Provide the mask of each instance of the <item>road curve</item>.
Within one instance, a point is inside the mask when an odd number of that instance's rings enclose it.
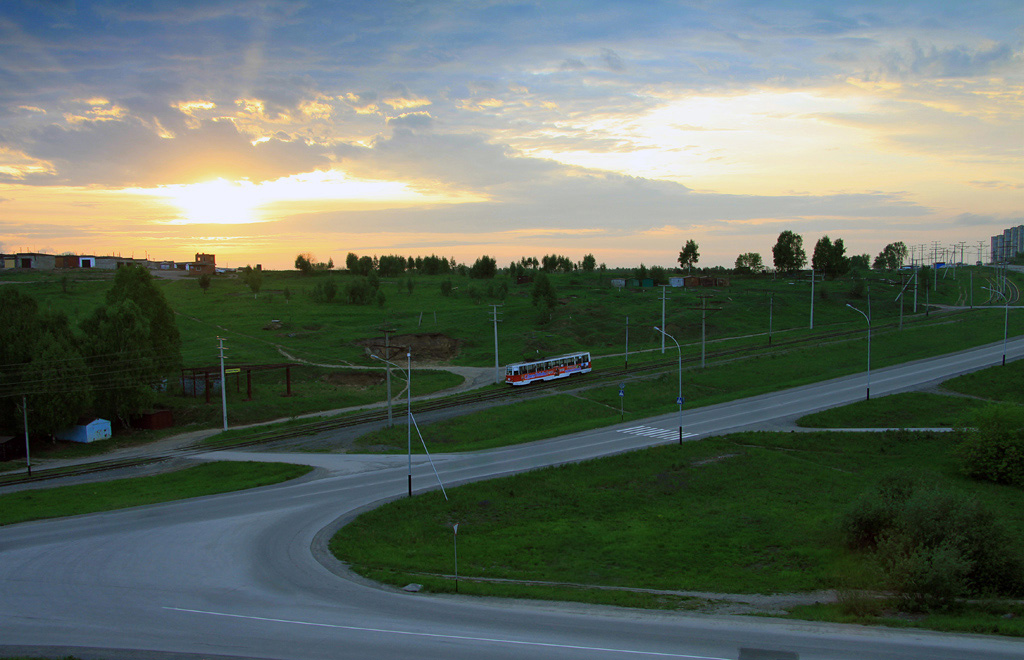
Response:
[[[600,607],[405,593],[339,577],[316,558],[327,528],[360,510],[403,495],[406,488],[406,457],[220,453],[211,458],[281,460],[319,465],[313,476],[278,486],[119,511],[0,527],[0,655],[77,655],[82,658],[262,658],[282,660],[349,659],[606,659],[685,658],[692,659],[797,658],[801,660],[942,659],[1006,660],[1024,658],[1024,642],[1006,639],[738,617],[701,616]],[[671,441],[671,432],[659,437],[636,427],[673,431],[679,416],[670,414],[624,425],[491,451],[434,456],[437,469],[446,486],[566,462],[607,455]],[[698,437],[749,428],[765,428],[785,418],[865,398],[866,378],[862,374],[683,413],[684,430]],[[871,396],[911,389],[1001,362],[1001,342],[990,346],[871,372]],[[436,489],[435,475],[422,457],[415,457],[414,484],[417,490]],[[1007,344],[1008,360],[1024,356],[1024,338]]]

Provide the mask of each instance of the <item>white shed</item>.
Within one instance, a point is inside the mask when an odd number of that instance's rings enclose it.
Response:
[[[109,420],[97,418],[91,419],[82,419],[76,425],[63,430],[57,433],[56,437],[61,440],[71,441],[85,443],[90,443],[99,440],[109,439],[111,436],[111,424]]]

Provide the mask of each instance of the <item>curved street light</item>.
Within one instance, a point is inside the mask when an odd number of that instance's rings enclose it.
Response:
[[[668,334],[658,327],[654,325],[654,329],[664,336],[672,340],[676,345],[679,356],[679,389],[677,401],[679,408],[679,443],[681,446],[683,441],[682,422],[682,407],[683,403],[682,388],[681,347],[672,335]]]
[[[370,358],[389,364],[405,374],[407,382],[407,433],[408,455],[408,496],[412,497],[412,477],[411,454],[411,429],[413,423],[411,409],[411,352],[407,352],[407,370],[403,370],[402,368],[390,361],[375,355],[371,354]]]
[[[1006,362],[1006,350],[1008,330],[1008,315],[1009,297],[1000,291],[983,286],[982,288],[998,295],[1005,301],[1004,324],[1004,339],[1003,343],[1002,366],[1005,366]]]
[[[871,320],[869,315],[864,313],[863,311],[847,303],[846,306],[861,314],[867,320],[867,338],[868,342],[867,355],[867,377],[866,400],[870,400],[870,386],[871,364]]]

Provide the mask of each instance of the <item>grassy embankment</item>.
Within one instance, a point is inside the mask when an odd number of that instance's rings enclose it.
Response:
[[[677,411],[678,373],[668,372],[659,377],[626,381],[625,395],[620,402],[617,383],[581,392],[529,400],[420,427],[431,451],[467,451],[519,443],[641,418]],[[765,357],[742,358],[713,363],[706,368],[684,367],[684,410],[856,373],[865,370],[866,339],[862,336],[780,351]],[[1002,319],[984,311],[963,314],[872,335],[872,369],[977,346],[1002,339]],[[368,447],[390,447],[397,452],[406,451],[406,432],[403,424],[363,436],[358,443]]]
[[[248,400],[245,373],[228,380],[228,424],[236,426],[379,402],[386,398],[380,363],[368,359],[362,342],[384,338],[380,328],[391,327],[398,336],[435,333],[460,342],[451,364],[485,366],[493,364],[492,302],[500,304],[499,350],[502,363],[585,348],[597,356],[623,354],[628,317],[630,364],[667,359],[657,349],[663,339],[652,328],[661,324],[681,342],[688,356],[698,354],[702,328],[701,296],[710,295],[705,323],[708,348],[766,344],[770,328],[776,342],[809,334],[810,283],[804,279],[733,278],[728,289],[670,290],[662,324],[660,290],[616,291],[609,281],[622,272],[551,274],[560,302],[548,315],[532,304],[530,284],[518,285],[503,272],[493,280],[475,280],[456,274],[429,276],[414,273],[380,281],[384,306],[344,303],[344,288],[354,277],[345,271],[307,278],[296,272],[265,272],[261,291],[255,296],[235,276],[216,276],[208,292],[201,291],[195,278],[156,280],[177,314],[182,339],[184,367],[213,366],[217,361],[217,337],[224,337],[229,363],[264,365],[291,362],[291,396],[287,398],[284,370],[257,371],[252,374],[252,400]],[[895,298],[900,286],[896,273],[872,273],[859,282],[856,278],[816,283],[813,332],[862,328],[862,318],[845,307],[848,301],[864,309],[871,291],[873,318],[879,327],[900,317],[900,307]],[[100,305],[110,284],[108,272],[62,274],[5,275],[47,308],[67,313],[74,326]],[[969,287],[973,284],[973,299],[980,305],[988,300],[988,269],[961,269],[942,273],[931,299],[934,303],[955,304],[970,300]],[[158,402],[174,411],[178,432],[219,426],[220,405],[184,395],[174,386]],[[414,352],[414,395],[450,388],[460,380],[451,373],[422,371],[425,357]],[[333,302],[314,302],[313,290],[327,282],[334,283],[339,293]],[[145,441],[161,435],[148,432],[115,439],[115,443]],[[345,377],[376,374],[377,382]],[[452,283],[452,295],[441,295],[444,282]],[[40,458],[53,447],[39,447]],[[912,304],[904,305],[910,323]],[[620,360],[612,357],[597,366]]]
[[[362,515],[333,538],[332,551],[363,575],[399,586],[414,581],[439,592],[453,590],[452,523],[459,522],[459,593],[570,600],[673,609],[703,608],[703,600],[664,592],[685,591],[767,593],[841,589],[843,593],[881,588],[880,577],[868,558],[841,549],[836,520],[851,502],[881,476],[902,469],[912,470],[927,482],[976,496],[1006,524],[1019,544],[1024,542],[1024,519],[1019,489],[975,482],[962,477],[951,454],[956,438],[952,433],[881,432],[744,433],[667,446],[450,489],[448,503],[437,492],[398,501]],[[1024,607],[1018,602],[971,603],[958,612],[904,618],[894,612],[855,613],[841,603],[793,610],[794,617],[1024,636]],[[993,399],[1014,399],[1024,366],[1019,362],[950,381],[948,387]],[[891,408],[885,398],[857,404],[864,426],[888,425]],[[914,426],[938,426],[931,401],[916,415],[908,415]],[[833,412],[834,424],[846,425],[846,411]],[[904,407],[916,406],[920,399],[898,395]]]
[[[0,495],[0,526],[33,520],[84,514],[138,506],[247,489],[278,483],[299,477],[311,471],[312,467],[279,463],[248,463],[224,461],[205,463],[186,469],[157,475],[33,490],[25,490]]]

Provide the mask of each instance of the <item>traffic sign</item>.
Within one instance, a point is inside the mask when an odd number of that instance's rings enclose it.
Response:
[[[676,405],[682,405],[684,401],[683,397],[677,397],[676,403],[678,404]]]

